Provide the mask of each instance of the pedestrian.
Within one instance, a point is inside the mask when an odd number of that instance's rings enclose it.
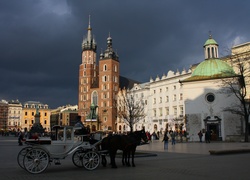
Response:
[[[21,146],[23,145],[23,141],[22,143],[23,139],[23,135],[21,131],[19,131],[18,136],[18,145]]]
[[[201,129],[198,134],[200,142],[202,142],[202,138],[203,134],[202,135]]]
[[[149,132],[147,130],[146,134],[148,141],[151,142],[151,136]]]
[[[169,138],[167,132],[165,132],[164,135],[162,142],[164,142],[164,150],[167,149],[168,149],[168,142]]]
[[[175,131],[171,133],[171,137],[172,145],[175,145],[176,141],[175,139],[176,135],[176,132]]]
[[[205,139],[206,143],[210,143],[210,135],[209,131],[206,131],[205,134]]]

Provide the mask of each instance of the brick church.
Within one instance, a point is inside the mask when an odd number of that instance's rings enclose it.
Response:
[[[82,46],[82,61],[79,68],[79,82],[78,105],[78,113],[80,117],[81,115],[81,120],[85,125],[89,126],[92,131],[100,130],[105,131],[109,130],[114,131],[116,130],[117,109],[116,106],[116,98],[119,88],[128,88],[133,86],[134,81],[124,77],[120,76],[120,67],[119,58],[116,52],[114,52],[112,45],[112,39],[109,34],[109,36],[107,39],[107,46],[106,50],[102,52],[99,56],[99,61],[97,61],[97,44],[92,34],[92,30],[89,18],[89,24],[87,30],[87,36],[83,39]]]

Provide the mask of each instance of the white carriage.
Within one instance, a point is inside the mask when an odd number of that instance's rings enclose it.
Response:
[[[80,127],[66,126],[54,126],[52,132],[51,137],[41,137],[33,139],[27,139],[25,143],[29,146],[23,148],[18,154],[17,161],[20,167],[24,169],[33,174],[41,173],[41,172],[45,171],[49,164],[53,162],[57,165],[59,165],[61,160],[72,154],[72,160],[74,165],[78,167],[83,167],[89,170],[94,170],[99,166],[100,162],[101,151],[99,151],[99,146],[102,140],[101,135],[97,133],[92,135],[90,138],[89,135],[75,135],[75,131],[80,129]]]

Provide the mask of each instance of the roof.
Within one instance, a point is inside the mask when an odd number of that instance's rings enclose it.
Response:
[[[205,42],[204,46],[215,44],[218,45],[216,41],[213,39],[211,35],[210,35],[209,39]]]
[[[232,67],[225,62],[219,59],[210,59],[202,62],[196,67],[190,78],[188,78],[182,81],[183,82],[193,81],[202,80],[214,79],[230,77],[236,76],[236,75]]]

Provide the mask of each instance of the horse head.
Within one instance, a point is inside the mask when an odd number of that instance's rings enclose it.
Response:
[[[144,129],[142,129],[141,132],[141,138],[146,144],[148,141],[148,139],[146,133]]]
[[[148,141],[148,139],[144,129],[141,129],[143,130],[133,132],[134,135],[138,142],[138,144],[141,144],[141,141],[142,139],[144,143],[147,143]]]

